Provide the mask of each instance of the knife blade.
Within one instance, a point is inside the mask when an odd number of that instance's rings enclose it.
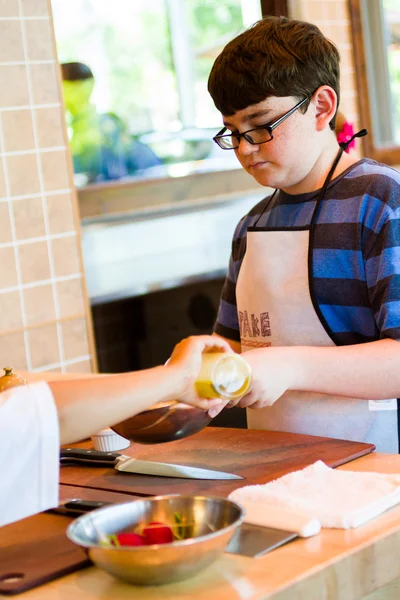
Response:
[[[261,526],[243,522],[234,534],[225,549],[227,553],[240,555],[255,558],[259,557],[281,546],[286,543],[299,537],[297,533],[284,530]]]
[[[265,502],[255,502],[247,500],[238,502],[245,510],[244,520],[240,527],[235,533],[226,547],[225,552],[252,557],[258,557],[294,539],[310,537],[319,533],[322,525],[316,518],[301,510],[272,505]]]
[[[238,475],[221,471],[170,463],[159,462],[135,459],[122,454],[110,452],[104,452],[79,448],[63,448],[60,452],[60,463],[63,465],[82,465],[91,466],[112,467],[119,471],[138,474],[142,474],[167,477],[196,479],[217,480],[240,480],[245,478]]]

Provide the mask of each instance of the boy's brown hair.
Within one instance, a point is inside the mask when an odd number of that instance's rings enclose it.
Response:
[[[322,85],[329,85],[336,92],[339,105],[340,86],[339,82],[340,70],[340,57],[336,46],[324,36],[320,30],[313,24],[281,17],[270,16],[261,20],[227,44],[215,61],[208,80],[208,90],[218,110],[225,116],[230,116],[238,111],[260,102],[271,96],[283,97],[292,96],[301,99],[305,97],[311,98],[312,94]],[[335,116],[330,123],[331,130],[335,127]],[[307,110],[308,103],[301,110]]]

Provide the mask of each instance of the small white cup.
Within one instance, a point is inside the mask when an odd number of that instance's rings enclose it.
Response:
[[[105,452],[121,450],[126,448],[130,446],[130,441],[116,433],[112,429],[106,428],[92,435],[91,438],[94,448],[94,449]]]

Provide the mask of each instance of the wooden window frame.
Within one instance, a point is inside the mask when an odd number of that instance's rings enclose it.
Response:
[[[372,124],[370,100],[369,102],[368,75],[366,65],[366,59],[362,27],[361,8],[361,4],[360,0],[348,0],[348,4],[350,13],[353,44],[353,55],[355,68],[360,126],[367,129],[370,134],[362,138],[363,146],[363,152],[365,156],[386,164],[400,165],[400,146],[390,146],[380,147],[375,144]]]
[[[269,15],[284,16],[288,16],[288,0],[260,0],[261,8],[261,12],[263,17]]]

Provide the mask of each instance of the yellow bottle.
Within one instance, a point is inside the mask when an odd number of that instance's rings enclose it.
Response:
[[[195,383],[196,390],[199,395],[205,398],[211,398],[234,399],[242,397],[250,390],[251,384],[251,369],[248,363],[239,355],[235,353],[204,353],[202,359],[202,367]]]

